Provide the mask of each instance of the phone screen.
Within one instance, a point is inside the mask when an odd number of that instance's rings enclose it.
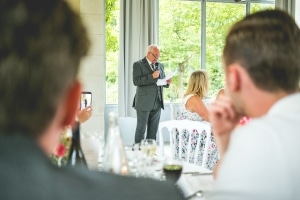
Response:
[[[92,93],[87,91],[83,91],[82,93],[81,91],[80,106],[80,110],[82,110],[84,108],[92,105]]]

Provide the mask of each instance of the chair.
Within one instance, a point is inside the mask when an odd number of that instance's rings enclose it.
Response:
[[[206,164],[208,157],[208,152],[211,141],[211,128],[210,123],[204,121],[202,122],[198,121],[186,120],[171,120],[167,121],[160,122],[158,131],[159,143],[160,154],[164,157],[164,148],[163,129],[167,129],[170,139],[170,143],[171,153],[172,157],[190,162],[196,164],[200,165],[205,168],[207,168]]]
[[[118,117],[118,124],[121,136],[122,136],[124,146],[125,145],[130,145],[134,144],[135,138],[135,128],[136,130],[137,119],[133,117]]]

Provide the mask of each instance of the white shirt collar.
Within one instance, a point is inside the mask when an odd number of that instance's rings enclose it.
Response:
[[[147,60],[149,65],[153,64],[152,63],[146,56],[146,60]]]
[[[299,92],[292,94],[285,97],[284,97],[276,102],[270,109],[268,113],[269,114],[285,112],[289,112],[289,110],[293,111],[297,108],[300,108],[294,105],[298,105],[300,101],[300,92]]]

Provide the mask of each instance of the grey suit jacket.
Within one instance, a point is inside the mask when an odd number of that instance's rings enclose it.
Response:
[[[59,168],[53,165],[47,155],[44,154],[32,138],[28,138],[21,135],[4,135],[0,132],[0,199],[5,200],[97,200],[139,199],[148,200],[156,199],[161,200],[175,200],[184,199],[172,183],[152,180],[143,178],[139,178],[120,176],[107,173],[65,167]]]
[[[133,107],[138,110],[145,111],[149,111],[153,109],[153,107],[156,97],[157,87],[159,87],[159,92],[161,93],[162,101],[162,107],[164,110],[163,93],[163,88],[162,86],[157,86],[156,83],[158,79],[158,78],[153,79],[152,74],[153,73],[149,64],[145,56],[144,58],[138,61],[133,64],[133,83],[136,87],[137,85],[136,92],[133,102]],[[158,61],[158,69],[160,72],[160,78],[164,78],[165,76],[164,70],[164,66],[160,63]],[[167,85],[163,87],[170,87]]]

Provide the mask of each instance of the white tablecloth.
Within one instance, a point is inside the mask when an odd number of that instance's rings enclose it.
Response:
[[[188,197],[198,191],[208,191],[212,189],[213,183],[213,178],[212,174],[206,175],[208,174],[200,174],[203,173],[211,173],[211,171],[200,166],[183,161],[183,171],[181,176],[177,183],[177,184],[182,191],[184,195],[184,197]],[[98,154],[99,148],[96,144],[96,141],[87,139],[88,140],[82,140],[82,146],[88,163],[90,168],[93,169],[95,168],[95,164],[99,161],[103,161],[98,160]],[[127,151],[131,149],[132,148],[126,148]],[[197,198],[192,198],[195,199],[199,199]],[[158,166],[157,164],[156,167]]]
[[[201,167],[201,166],[185,162],[184,161],[183,166],[183,171],[181,176],[177,183],[177,184],[181,189],[185,197],[187,197],[193,194],[198,191],[208,191],[212,189],[213,183],[213,177],[210,170]]]

